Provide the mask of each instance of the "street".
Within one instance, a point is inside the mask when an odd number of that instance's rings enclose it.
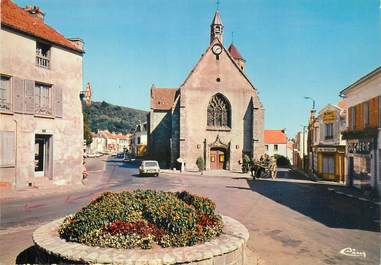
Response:
[[[32,243],[32,234],[35,228],[42,224],[75,211],[103,192],[130,189],[157,189],[169,191],[178,191],[185,190],[208,197],[215,201],[219,212],[237,219],[247,227],[250,233],[248,245],[248,264],[254,264],[258,255],[267,264],[273,265],[288,264],[380,264],[379,206],[371,202],[333,192],[336,186],[307,180],[296,173],[280,172],[281,179],[273,180],[266,179],[250,180],[247,175],[235,174],[235,176],[210,176],[191,174],[177,174],[163,173],[158,177],[138,177],[137,164],[122,163],[119,159],[108,159],[100,184],[93,190],[70,193],[51,194],[43,197],[2,200],[1,205],[0,258],[1,264],[10,264],[16,262],[27,262]],[[366,256],[347,256],[339,252],[346,248],[352,248],[359,252],[364,252]]]

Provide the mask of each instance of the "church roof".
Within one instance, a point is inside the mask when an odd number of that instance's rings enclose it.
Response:
[[[212,48],[214,44],[218,42],[223,48],[223,49],[226,53],[230,59],[231,61],[237,69],[248,82],[252,87],[255,91],[256,89],[256,88],[243,71],[239,66],[235,60],[225,47],[223,45],[219,39],[217,38],[213,41],[202,55],[199,60],[189,73],[188,75],[180,87],[180,88],[184,86],[189,79],[196,70],[203,59],[209,50],[211,50],[211,46]]]
[[[223,25],[221,17],[220,12],[217,10],[214,15],[211,25]]]
[[[13,29],[36,37],[50,42],[79,52],[83,52],[83,50],[79,49],[76,45],[62,35],[46,24],[40,19],[36,17],[31,16],[28,12],[24,10],[9,0],[1,0],[1,25],[7,26]]]
[[[287,137],[283,130],[264,130],[264,143],[267,144],[286,144],[287,142]]]
[[[177,89],[175,88],[158,88],[155,87],[151,88],[151,109],[158,110],[170,110],[175,100],[176,96]]]
[[[242,56],[241,55],[238,50],[233,43],[229,46],[228,50],[231,55],[234,59],[239,59],[244,60]]]

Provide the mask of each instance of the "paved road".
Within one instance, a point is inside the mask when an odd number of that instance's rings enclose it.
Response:
[[[145,188],[167,190],[186,190],[209,197],[216,201],[218,210],[223,214],[231,216],[241,221],[250,230],[249,254],[255,252],[269,265],[292,264],[346,264],[350,265],[361,264],[380,264],[379,249],[380,245],[379,220],[379,208],[373,203],[343,196],[330,191],[329,186],[307,181],[291,181],[290,177],[302,179],[294,174],[281,173],[284,179],[276,181],[266,180],[248,180],[238,175],[234,177],[216,177],[206,176],[161,174],[159,178],[141,178],[137,176],[136,164],[122,164],[119,160],[109,160],[103,180],[103,184],[93,191],[42,197],[31,200],[25,199],[1,203],[0,259],[3,265],[13,263],[18,255],[19,262],[32,244],[31,235],[36,226],[77,210],[103,191],[127,189]],[[366,253],[366,257],[350,257],[340,254],[340,250],[349,247]]]

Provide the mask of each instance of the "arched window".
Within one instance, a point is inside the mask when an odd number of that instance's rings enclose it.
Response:
[[[207,111],[207,125],[210,127],[220,127],[222,128],[227,127],[231,128],[231,110],[229,101],[221,94],[217,94],[212,97],[212,98],[209,103]]]

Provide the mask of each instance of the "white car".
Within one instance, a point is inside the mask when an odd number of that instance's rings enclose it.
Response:
[[[159,176],[160,170],[160,168],[158,162],[153,160],[145,160],[143,161],[142,161],[141,165],[139,168],[139,172],[141,176],[148,175],[150,175]]]

